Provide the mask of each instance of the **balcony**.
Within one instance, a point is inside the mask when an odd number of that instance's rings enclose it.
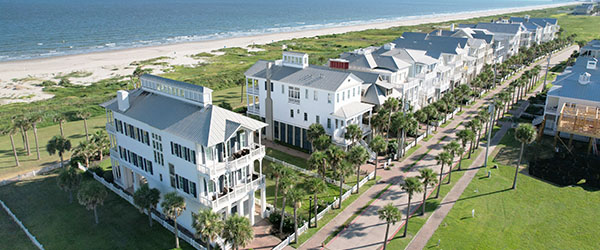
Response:
[[[107,132],[115,134],[114,133],[116,132],[115,127],[112,123],[106,123],[106,128]]]
[[[248,114],[259,115],[260,117],[260,106],[258,105],[248,105],[248,109],[247,112]]]
[[[556,115],[557,113],[557,108],[559,107],[555,106],[546,106],[545,111],[546,114],[552,114]]]
[[[288,98],[288,103],[293,104],[300,105],[300,99],[293,98],[289,97],[291,98]]]
[[[247,89],[247,94],[254,95],[259,95],[259,88],[257,87],[254,88],[250,87],[248,88]]]
[[[228,170],[234,170],[240,167],[243,167],[249,164],[252,164],[253,161],[257,159],[265,156],[265,148],[263,145],[255,144],[251,144],[250,147],[241,150],[233,154],[229,157],[225,159],[225,162],[220,162],[215,164],[211,166],[201,165],[203,164],[198,165],[198,171],[204,174],[212,176],[218,176],[224,173]]]
[[[218,194],[213,195],[208,202],[211,207],[215,210],[219,210],[227,206],[233,202],[237,201],[249,195],[250,191],[252,193],[265,184],[265,175],[260,176],[254,172],[251,176],[252,180],[246,183],[240,184],[235,187],[231,188],[231,187]]]

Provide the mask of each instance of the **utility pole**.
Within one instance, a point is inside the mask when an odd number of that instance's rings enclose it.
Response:
[[[495,109],[494,105],[492,102],[488,108],[488,112],[490,113],[490,126],[488,130],[488,137],[486,145],[486,151],[485,153],[484,168],[488,169],[487,168],[487,164],[489,151],[489,147],[491,142],[491,133],[493,129],[494,125]]]
[[[548,57],[547,61],[547,65],[544,79],[543,88],[542,92],[544,92],[546,89],[547,76],[548,74],[550,63],[551,58],[552,54],[552,51],[550,51]]]

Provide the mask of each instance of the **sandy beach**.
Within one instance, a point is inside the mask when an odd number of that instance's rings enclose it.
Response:
[[[246,47],[253,44],[264,44],[276,41],[330,34],[335,34],[372,29],[384,29],[397,26],[405,26],[467,19],[471,18],[496,15],[577,4],[572,2],[537,6],[511,8],[454,14],[427,16],[392,22],[375,23],[360,25],[270,34],[194,42],[173,44],[150,47],[144,47],[56,57],[15,61],[0,62],[0,105],[15,102],[29,102],[52,97],[53,96],[42,92],[42,87],[37,86],[41,81],[50,79],[76,71],[85,72],[88,76],[69,79],[76,84],[86,84],[111,77],[128,75],[132,73],[136,66],[129,65],[133,62],[165,56],[169,59],[161,60],[171,65],[193,65],[203,61],[200,59],[194,59],[189,56],[202,52],[207,52],[226,47]],[[161,67],[154,67],[154,73],[161,73]]]

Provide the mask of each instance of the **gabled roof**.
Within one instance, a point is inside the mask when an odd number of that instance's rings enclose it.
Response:
[[[341,107],[331,115],[342,118],[350,118],[366,112],[372,109],[373,105],[360,102],[352,102]]]
[[[435,58],[439,58],[442,53],[449,54],[458,54],[458,49],[464,48],[468,41],[468,38],[453,37],[433,36],[423,33],[405,32],[402,36],[393,41],[394,44],[396,44],[396,48],[400,48],[418,50],[422,50],[427,51],[427,55]]]
[[[327,67],[313,65],[303,68],[297,68],[273,64],[271,70],[271,80],[278,81],[296,85],[329,91],[335,91],[340,88],[343,83],[350,77],[361,80],[350,72],[334,70]],[[266,79],[266,68],[268,61],[263,60],[259,60],[245,72],[245,76]]]
[[[577,58],[575,65],[569,68],[567,68],[563,74],[559,75],[553,83],[554,85],[548,93],[548,96],[555,96],[586,100],[596,102],[600,102],[600,67],[597,66],[596,69],[587,69],[587,64],[589,60],[594,60],[594,58],[585,56]],[[590,77],[590,82],[586,84],[579,83],[579,79],[580,75],[588,73]]]
[[[366,87],[365,94],[361,98],[362,102],[371,104],[376,105],[382,105],[387,98],[394,97],[398,98],[402,95],[394,88],[391,88],[392,94],[388,96],[385,95],[387,89],[391,89],[389,88],[389,84],[381,84],[368,84],[368,87]],[[363,88],[364,86],[367,84],[363,84]]]
[[[485,29],[493,33],[504,33],[516,35],[519,31],[522,31],[523,25],[519,23],[479,23],[473,28],[481,29]]]
[[[116,98],[102,104],[101,106],[146,124],[154,128],[193,142],[203,146],[211,146],[223,142],[236,132],[241,126],[250,130],[258,130],[268,125],[259,121],[213,105],[209,105],[205,107],[192,104],[175,98],[160,94],[149,92],[142,89],[137,89],[129,92],[129,99],[130,107],[124,111],[119,110]]]

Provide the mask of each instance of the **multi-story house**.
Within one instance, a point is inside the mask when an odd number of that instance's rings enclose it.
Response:
[[[370,135],[370,120],[372,109],[374,105],[361,102],[364,81],[350,71],[322,66],[308,65],[308,54],[288,51],[283,51],[281,60],[267,61],[261,60],[256,63],[245,72],[247,88],[248,108],[248,114],[257,116],[264,120],[270,126],[265,130],[267,139],[279,141],[309,150],[311,150],[311,146],[307,139],[307,129],[311,124],[316,123],[323,125],[327,134],[331,136],[334,143],[343,146],[350,145],[350,141],[344,139],[345,128],[351,124],[357,124],[362,127],[364,136]]]
[[[490,23],[466,24],[459,24],[459,28],[483,29],[488,31],[494,35],[494,40],[499,42],[501,49],[496,51],[497,57],[503,60],[498,61],[501,62],[518,53],[521,46],[522,41],[526,43],[530,40],[530,34],[526,30],[524,26],[520,23],[496,23],[488,22]]]
[[[534,25],[539,26],[541,30],[536,29],[535,39],[538,44],[547,42],[555,39],[560,29],[557,18],[532,18],[528,16],[522,17],[512,17],[508,20],[512,23],[521,23],[525,24],[529,23],[532,30]]]
[[[265,149],[261,142],[261,131],[267,124],[224,109],[212,104],[212,90],[208,88],[146,74],[140,77],[141,87],[130,91],[121,90],[117,92],[117,97],[100,105],[106,109],[107,117],[106,129],[110,139],[110,155],[115,183],[131,194],[146,182],[152,188],[157,188],[163,194],[174,191],[185,198],[187,208],[176,222],[193,233],[192,215],[201,209],[211,209],[226,216],[233,214],[238,214],[248,217],[254,224],[255,206],[255,192],[260,190],[260,214],[264,216],[265,204],[265,183],[262,171],[262,160],[265,154]]]
[[[576,61],[575,65],[566,68],[565,71],[554,80],[553,86],[548,92],[545,105],[543,125],[544,133],[563,137],[571,135],[570,131],[579,136],[575,136],[576,139],[588,139],[580,136],[595,132],[600,132],[600,66],[598,62],[600,58],[600,40],[593,40],[581,49],[580,54]],[[589,138],[599,138],[600,134],[594,136],[590,134]],[[561,131],[560,135],[557,131]]]

